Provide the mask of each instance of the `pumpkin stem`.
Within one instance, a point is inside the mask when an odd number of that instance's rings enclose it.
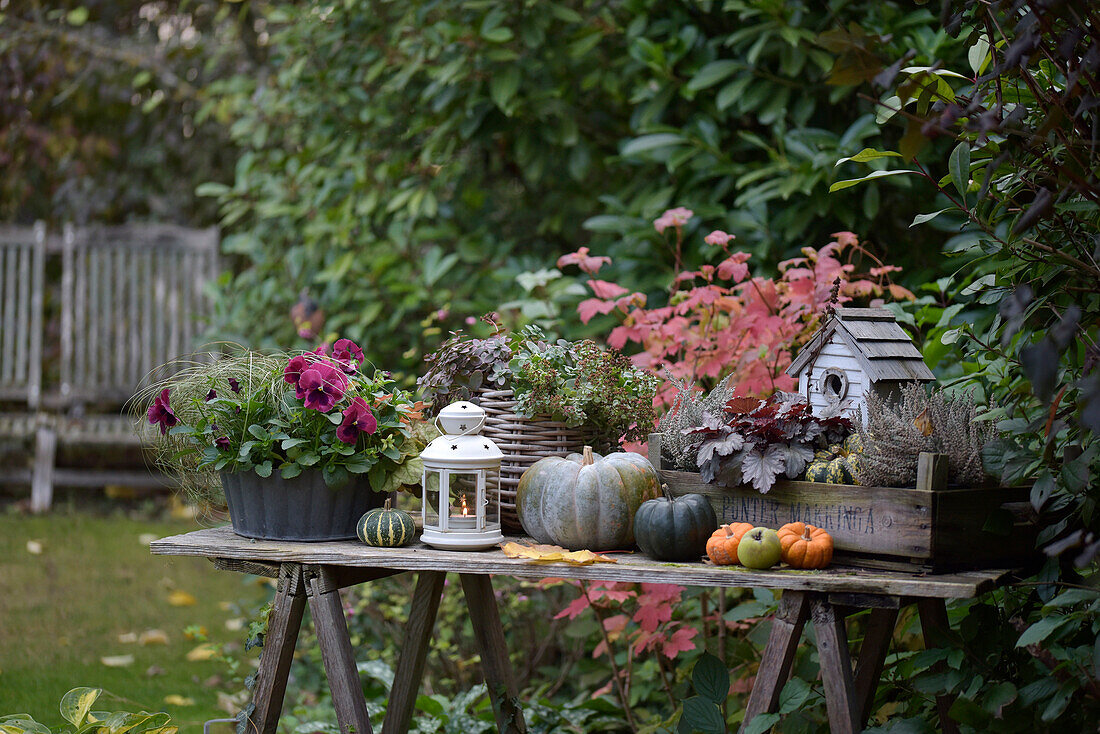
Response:
[[[722,526],[726,533],[726,538],[731,538],[733,534],[729,525],[728,524]]]
[[[675,499],[668,486],[666,482],[661,485],[664,494],[667,499],[671,500]]]
[[[581,466],[587,466],[595,463],[593,452],[593,448],[590,446],[583,446]]]
[[[386,510],[390,510],[391,508],[391,498],[387,497],[385,500],[384,505],[384,509]]]

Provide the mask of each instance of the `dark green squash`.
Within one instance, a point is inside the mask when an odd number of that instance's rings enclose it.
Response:
[[[640,550],[648,556],[657,560],[672,561],[698,560],[706,551],[707,540],[718,527],[718,520],[708,499],[702,494],[687,494],[674,498],[664,485],[665,496],[646,501],[639,507],[634,519],[635,540]]]
[[[598,550],[631,549],[634,544],[633,520],[638,508],[644,501],[660,496],[660,486],[656,471],[646,458],[638,454],[622,452],[601,456],[585,446],[583,455],[573,454],[565,458],[547,457],[539,460],[524,472],[517,487],[516,504],[518,517],[525,532],[540,543],[551,543],[575,550],[583,549]]]
[[[411,542],[415,534],[415,525],[412,516],[403,510],[391,508],[391,501],[387,498],[384,507],[372,509],[363,515],[357,524],[356,532],[360,540],[368,545],[379,547],[399,547]]]

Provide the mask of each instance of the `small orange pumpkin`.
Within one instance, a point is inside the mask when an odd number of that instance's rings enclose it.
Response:
[[[720,526],[708,540],[706,546],[706,552],[710,560],[717,565],[733,565],[739,563],[737,552],[738,545],[742,537],[754,527],[751,523],[734,523]]]
[[[834,547],[831,535],[823,529],[801,522],[794,522],[782,526],[778,532],[782,551],[781,560],[796,569],[821,569],[827,567],[832,559]]]

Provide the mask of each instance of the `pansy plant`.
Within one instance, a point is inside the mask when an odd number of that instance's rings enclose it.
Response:
[[[431,431],[422,421],[424,405],[396,386],[388,372],[364,368],[363,350],[349,339],[339,339],[329,348],[293,355],[270,355],[241,350],[212,364],[187,368],[150,391],[145,420],[158,428],[162,439],[161,463],[180,477],[194,470],[210,472],[255,472],[263,478],[276,473],[288,480],[306,471],[320,471],[329,486],[341,486],[354,474],[366,474],[375,491],[389,492],[419,480],[421,468],[418,456]]]

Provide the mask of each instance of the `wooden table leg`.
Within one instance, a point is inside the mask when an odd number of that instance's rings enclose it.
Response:
[[[268,630],[265,636],[253,694],[254,711],[247,722],[246,734],[275,734],[283,703],[290,667],[304,611],[306,599],[300,564],[284,563],[279,569],[278,586],[269,619]]]
[[[806,592],[788,590],[783,592],[770,633],[747,705],[741,729],[745,728],[756,715],[772,712],[778,707],[779,696],[787,680],[809,611],[809,600]]]
[[[308,566],[305,572],[308,599],[337,718],[342,734],[373,734],[347,628],[336,579],[331,570],[325,566]]]
[[[951,643],[949,635],[950,625],[947,615],[945,600],[941,599],[922,598],[917,601],[918,612],[926,648],[949,647]],[[950,718],[950,710],[956,696],[949,694],[937,696],[937,707],[941,728],[944,734],[958,734],[959,730],[956,722]]]
[[[498,731],[504,734],[525,734],[527,729],[518,697],[518,688],[509,660],[503,632],[490,578],[486,575],[459,574],[476,640],[479,646],[483,672],[497,722]]]
[[[419,575],[411,603],[404,639],[387,705],[385,718],[382,728],[382,734],[406,734],[409,728],[413,711],[421,680],[445,580],[445,572],[421,571]]]
[[[855,696],[852,669],[844,618],[837,614],[824,595],[815,594],[812,600],[812,615],[816,636],[821,675],[824,688],[831,734],[854,734],[861,730]]]
[[[868,624],[857,662],[854,683],[854,687],[860,726],[866,725],[871,713],[875,695],[895,628],[899,610],[891,608],[872,608],[870,614]]]

